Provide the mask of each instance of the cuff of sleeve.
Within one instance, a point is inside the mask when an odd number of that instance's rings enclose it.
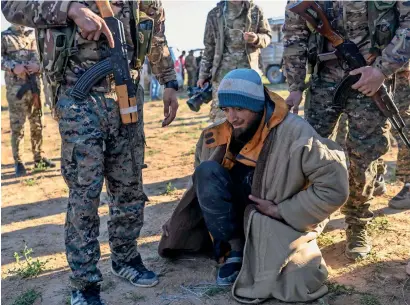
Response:
[[[382,56],[378,56],[375,60],[372,66],[379,69],[386,77],[387,78],[388,78],[393,75],[396,71],[395,70],[390,68],[388,64],[383,64],[383,58]]]
[[[299,91],[303,92],[305,89],[305,84],[292,84],[288,86],[290,87],[289,88],[288,91],[291,92],[295,91]]]
[[[256,48],[260,48],[262,47],[261,43],[260,34],[257,34],[257,41],[251,45],[254,45],[252,46]]]

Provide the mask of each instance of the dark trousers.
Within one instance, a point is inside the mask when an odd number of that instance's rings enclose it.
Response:
[[[214,161],[204,161],[196,169],[194,175],[194,185],[198,199],[199,204],[202,211],[207,228],[215,241],[224,242],[237,238],[243,237],[243,216],[245,208],[249,201],[248,197],[251,191],[251,187],[254,168],[243,165],[239,163],[229,171]]]

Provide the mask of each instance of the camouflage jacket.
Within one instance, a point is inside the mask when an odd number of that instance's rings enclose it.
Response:
[[[202,79],[214,78],[224,56],[225,44],[226,39],[224,29],[224,7],[225,1],[220,1],[217,6],[208,13],[205,29],[204,38],[204,42],[205,48],[200,65],[200,69],[199,78]],[[250,67],[259,70],[258,66],[260,49],[268,46],[271,39],[271,31],[267,19],[265,18],[261,9],[251,1],[244,1],[244,5],[246,6],[247,14],[245,28],[245,32],[255,32],[258,36],[258,41],[254,44],[246,44],[246,51]]]
[[[28,64],[32,62],[39,64],[37,50],[36,52],[36,47],[34,31],[31,29],[25,28],[18,26],[12,26],[1,33],[1,69],[5,71],[5,81],[7,86],[21,85],[25,83],[25,79],[20,78],[12,72],[11,72],[14,67],[19,64]],[[39,79],[37,81],[39,84]]]
[[[284,54],[283,56],[286,74],[289,86],[289,91],[303,90],[305,88],[306,66],[308,53],[307,52],[311,32],[307,24],[302,18],[286,9],[285,24],[283,29],[284,35]],[[367,59],[371,48],[371,37],[368,24],[368,1],[332,1],[335,14],[336,26],[336,30],[341,33],[345,38],[349,39],[358,45],[361,53]],[[410,60],[410,1],[397,1],[395,4],[399,20],[399,24],[394,37],[372,64],[377,67],[388,77],[402,68]],[[320,76],[324,81],[335,82],[339,82],[345,74],[338,63],[334,61],[326,62],[319,72]]]
[[[2,11],[6,19],[11,22],[39,29],[50,28],[54,28],[72,26],[72,22],[68,17],[68,10],[70,1],[39,1],[2,1]],[[140,11],[154,19],[154,35],[152,41],[151,51],[148,57],[153,72],[161,84],[177,79],[174,69],[174,64],[167,45],[165,34],[165,14],[160,0],[150,0],[148,1],[138,1]],[[67,67],[65,78],[67,85],[73,85],[84,71],[88,69],[97,62],[107,56],[102,45],[107,45],[103,34],[99,41],[91,41],[84,39],[77,31],[74,44],[80,50],[75,54],[70,56]],[[123,22],[127,44],[133,47],[130,25],[131,10],[128,1],[111,1],[111,5],[115,15],[119,20]],[[94,1],[76,1],[84,4],[94,12],[99,15],[99,11]]]

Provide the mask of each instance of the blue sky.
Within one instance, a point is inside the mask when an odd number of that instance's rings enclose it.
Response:
[[[202,43],[206,17],[209,11],[216,5],[217,1],[210,0],[194,1],[186,1],[162,0],[166,13],[166,33],[168,44],[181,50],[186,50],[198,48],[203,48],[203,43]],[[262,8],[266,17],[268,18],[275,17],[283,17],[286,4],[285,0],[270,1],[260,0],[253,1]],[[5,30],[9,25],[9,24],[1,13],[1,31]],[[1,83],[4,83],[3,72],[0,78]]]

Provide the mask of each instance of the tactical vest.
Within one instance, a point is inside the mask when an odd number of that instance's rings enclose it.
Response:
[[[376,57],[381,55],[382,51],[392,40],[399,25],[399,13],[396,6],[396,1],[367,1],[368,21],[371,45],[370,53]],[[323,53],[326,41],[325,38],[314,30],[308,22],[308,26],[311,32],[308,42],[308,74],[318,74],[320,69],[317,59],[317,54]],[[328,14],[328,9],[332,7],[334,1],[324,1],[325,14]]]
[[[49,95],[49,103],[53,114],[53,109],[58,98],[59,90],[64,81],[64,77],[68,62],[69,57],[79,51],[75,45],[75,39],[77,28],[74,24],[66,27],[56,28],[37,29],[36,33],[38,50],[41,64],[46,79]],[[153,33],[153,20],[144,13],[139,11],[139,6],[137,1],[129,1],[130,10],[132,15],[131,20],[132,24],[131,29],[135,50],[130,64],[132,68],[137,70],[141,69],[146,55],[150,52]]]

